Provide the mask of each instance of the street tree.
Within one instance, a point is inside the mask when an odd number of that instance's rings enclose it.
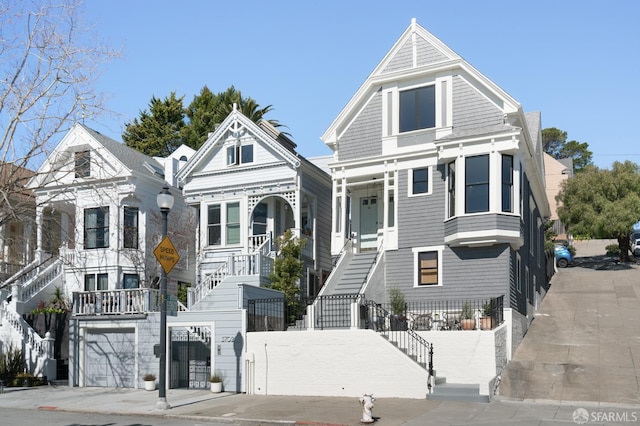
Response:
[[[574,173],[580,173],[588,166],[593,164],[592,158],[593,154],[589,149],[588,143],[584,142],[579,142],[574,140],[567,142],[567,132],[554,127],[552,128],[546,128],[542,130],[543,151],[557,159],[571,158],[573,162]]]
[[[122,137],[126,145],[143,153],[150,156],[166,157],[183,144],[185,128],[185,111],[183,107],[183,97],[178,98],[174,91],[164,99],[160,99],[153,96],[149,104],[149,110],[141,110],[139,119],[135,117],[132,122],[126,124]]]
[[[274,262],[274,266],[273,271],[270,276],[271,288],[284,292],[286,302],[290,312],[296,309],[299,299],[300,289],[298,284],[303,272],[303,262],[301,259],[302,250],[307,240],[295,237],[289,228],[277,240],[278,254]]]
[[[617,239],[620,250],[620,260],[629,262],[629,235],[634,224],[640,220],[640,177],[638,165],[629,161],[623,162],[614,162],[611,170],[589,166],[581,173],[562,182],[557,199],[561,204],[558,210],[559,219],[567,226],[568,231],[574,235],[583,235],[591,238],[608,239]]]
[[[0,2],[0,137],[0,226],[15,222],[25,226],[35,217],[35,201],[29,191],[25,190],[26,182],[34,176],[34,171],[52,149],[58,135],[64,133],[73,122],[86,119],[90,120],[106,112],[103,96],[96,91],[96,79],[100,76],[104,66],[119,56],[119,52],[100,42],[93,31],[81,18],[80,0],[49,0],[33,1],[7,0]],[[0,252],[0,261],[6,261],[3,256]],[[15,246],[19,242],[9,242]]]
[[[140,111],[140,117],[127,124],[122,137],[127,145],[150,156],[166,156],[182,144],[197,150],[205,142],[210,132],[214,131],[233,110],[234,106],[246,116],[256,123],[264,119],[266,114],[273,110],[272,106],[261,107],[255,100],[249,97],[243,97],[241,92],[232,85],[223,92],[215,94],[205,85],[187,107],[183,107],[183,97],[177,98],[175,92],[163,100],[153,97],[149,105],[149,110]],[[266,120],[275,127],[284,127],[276,120]]]

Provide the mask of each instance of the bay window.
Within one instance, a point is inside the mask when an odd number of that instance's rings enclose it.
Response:
[[[489,154],[484,155],[474,156],[465,158],[465,213],[489,212]]]

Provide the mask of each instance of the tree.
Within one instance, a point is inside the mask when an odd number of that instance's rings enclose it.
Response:
[[[140,121],[135,117],[132,123],[127,123],[122,137],[126,145],[150,156],[166,157],[184,143],[185,111],[183,107],[183,97],[177,98],[174,91],[168,97],[162,100],[153,96],[149,104],[149,111],[145,110],[140,112]]]
[[[302,277],[303,267],[303,262],[300,257],[306,240],[295,238],[289,228],[284,234],[277,239],[278,255],[274,262],[274,269],[270,276],[271,284],[271,288],[284,292],[287,304],[290,308],[296,307],[300,290],[298,284],[298,280]]]
[[[150,156],[164,156],[170,153],[183,143],[196,150],[205,142],[208,136],[233,110],[235,104],[242,113],[254,122],[258,122],[263,119],[265,115],[273,109],[271,105],[260,107],[258,103],[250,97],[246,98],[234,86],[230,86],[226,91],[215,94],[205,85],[187,107],[183,108],[183,97],[179,98],[173,92],[169,97],[162,100],[152,97],[149,111],[145,110],[140,112],[140,117],[127,124],[122,137],[127,145]],[[267,120],[275,127],[284,127],[276,120]]]
[[[588,148],[588,143],[584,142],[582,143],[574,140],[567,142],[567,132],[556,128],[547,128],[542,130],[542,136],[543,148],[546,153],[557,159],[571,158],[573,162],[574,173],[580,173],[588,166],[593,164],[592,159],[593,154]]]
[[[25,190],[26,182],[35,174],[29,169],[35,169],[49,153],[56,136],[66,131],[70,123],[82,119],[91,119],[105,113],[103,97],[96,92],[95,85],[104,65],[119,56],[118,52],[102,44],[89,29],[83,27],[83,23],[79,16],[79,1],[69,0],[26,2],[15,0],[8,0],[0,3],[0,100],[0,227],[15,220],[26,226],[34,220],[36,206],[30,192]]]
[[[581,173],[562,182],[560,191],[556,199],[562,203],[558,210],[559,219],[567,226],[568,231],[575,235],[583,235],[595,238],[616,238],[620,248],[620,260],[629,261],[629,235],[634,224],[640,220],[640,177],[638,165],[629,161],[623,163],[613,162],[612,170],[600,169],[594,166],[589,166]]]

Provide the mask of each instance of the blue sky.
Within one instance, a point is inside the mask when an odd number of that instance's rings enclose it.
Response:
[[[274,109],[267,117],[286,125],[301,154],[310,157],[331,153],[319,138],[414,18],[424,27],[521,103],[525,111],[541,111],[543,127],[556,127],[568,132],[568,139],[588,143],[596,166],[608,169],[613,161],[630,160],[640,164],[640,148],[634,124],[640,119],[640,24],[640,2],[632,0],[588,1],[428,1],[249,1],[86,0],[85,14],[101,38],[115,46],[123,46],[123,57],[108,65],[97,88],[108,96],[107,108],[120,115],[85,123],[118,141],[126,123],[139,116],[139,112],[147,108],[152,95],[163,99],[175,90],[187,106],[205,84],[215,93],[233,85],[263,106],[272,105]]]

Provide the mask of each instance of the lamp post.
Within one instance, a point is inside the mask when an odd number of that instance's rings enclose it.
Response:
[[[166,399],[166,358],[167,336],[166,332],[167,312],[167,275],[163,267],[161,269],[160,292],[161,293],[160,322],[160,346],[159,369],[159,399],[157,403],[157,408],[163,409],[167,409],[171,408]],[[168,187],[164,186],[162,191],[157,196],[157,204],[162,214],[162,238],[166,237],[168,232],[168,214],[174,203],[174,198],[169,191]]]

